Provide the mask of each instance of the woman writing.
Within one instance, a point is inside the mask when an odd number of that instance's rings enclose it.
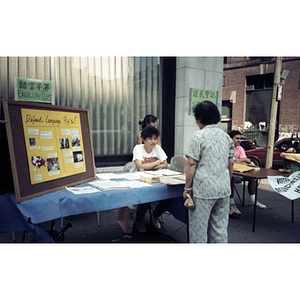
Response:
[[[187,151],[186,178],[185,190],[182,196],[186,199],[188,194],[193,197],[196,209],[189,211],[189,230],[190,242],[195,243],[227,243],[228,239],[227,229],[228,225],[229,197],[231,192],[230,181],[233,171],[233,158],[235,154],[235,150],[233,142],[229,136],[216,125],[220,120],[220,114],[216,105],[209,101],[205,101],[200,103],[195,107],[194,112],[196,123],[200,130],[194,133]]]

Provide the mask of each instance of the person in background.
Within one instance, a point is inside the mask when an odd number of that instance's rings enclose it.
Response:
[[[142,125],[142,130],[148,126],[151,126],[156,127],[157,119],[158,118],[153,115],[149,114],[150,115],[146,115],[144,119],[140,120],[139,121],[139,125]],[[142,144],[143,142],[141,135],[141,132],[143,131],[140,131],[137,136],[137,144]],[[157,139],[157,143],[161,148],[161,140],[159,135]]]
[[[240,145],[241,143],[241,137],[242,135],[240,131],[234,130],[229,133],[229,135],[232,139],[234,143],[235,149],[234,163],[249,164],[251,164],[251,160],[246,156],[245,151]],[[244,177],[239,175],[233,175],[231,182],[230,208],[229,213],[232,217],[235,214],[241,214],[234,201],[234,185],[236,182],[240,182],[242,181]],[[249,179],[248,182],[249,201],[248,204],[250,206],[254,206],[255,198],[256,179]],[[257,201],[257,207],[263,209],[267,208],[265,207],[267,206]]]
[[[189,210],[189,235],[191,243],[228,243],[228,219],[230,187],[230,181],[233,171],[233,157],[235,154],[233,142],[228,135],[223,130],[218,127],[217,123],[221,120],[219,111],[216,105],[209,101],[203,101],[194,107],[194,112],[196,123],[200,130],[195,132],[188,147],[186,169],[186,181],[183,196],[186,200],[188,194],[194,198],[195,210]]]
[[[158,144],[159,130],[152,126],[147,126],[142,130],[141,135],[143,143],[135,146],[133,150],[133,154],[132,167],[131,172],[138,171],[141,169],[146,170],[156,170],[160,168],[165,169],[168,167],[167,162],[167,155],[163,150]],[[140,233],[145,233],[146,229],[144,224],[144,220],[146,212],[149,207],[149,203],[145,203],[137,205],[136,221],[135,223],[137,231]],[[157,218],[164,212],[169,208],[172,203],[172,199],[167,199],[159,202],[154,211],[153,214],[152,224],[154,228],[158,229],[161,227],[159,222]]]

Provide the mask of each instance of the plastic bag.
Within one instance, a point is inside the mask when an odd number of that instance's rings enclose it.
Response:
[[[193,200],[189,194],[187,194],[187,198],[185,202],[184,201],[184,206],[188,209],[193,210],[195,207],[195,205]]]

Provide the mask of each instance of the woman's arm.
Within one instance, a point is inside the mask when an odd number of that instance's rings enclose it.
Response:
[[[186,170],[186,180],[185,189],[186,189],[183,194],[183,196],[186,200],[187,197],[187,194],[192,195],[193,175],[194,177],[195,170],[198,162],[194,159],[190,157],[187,157]]]
[[[159,135],[157,139],[157,144],[161,147],[162,147],[161,143],[161,139]]]
[[[234,162],[233,157],[229,157],[228,161],[228,165],[230,180],[231,180],[233,173],[233,166]]]
[[[160,163],[161,164],[155,167],[154,166],[154,170],[159,169],[157,168],[167,169],[168,167],[167,160],[164,160],[164,161]]]
[[[158,167],[161,163],[161,161],[159,159],[151,162],[148,162],[146,163],[141,160],[137,159],[133,162],[135,162],[137,169],[138,170],[142,169],[141,168],[145,170],[151,170],[156,168],[154,167],[158,168]]]
[[[252,161],[248,158],[238,158],[234,160],[234,163],[246,164],[250,164],[251,162]]]
[[[140,131],[137,135],[137,144],[142,144],[141,132],[140,134]]]

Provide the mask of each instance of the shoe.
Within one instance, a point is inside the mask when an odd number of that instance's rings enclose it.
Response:
[[[230,205],[230,209],[235,213],[237,214],[241,214],[240,210],[238,209],[235,203],[234,203]]]
[[[267,207],[267,206],[257,201],[257,202],[256,206],[261,209],[266,209]],[[248,206],[253,207],[254,207],[254,203],[249,203]]]
[[[146,229],[143,221],[139,222],[140,221],[136,221],[135,225],[138,232],[139,233],[146,233]]]
[[[229,218],[232,219],[238,219],[239,217],[240,216],[235,213],[233,211],[232,214],[229,214]]]
[[[153,215],[152,218],[152,226],[156,229],[160,229],[161,227],[161,226],[157,218]]]

